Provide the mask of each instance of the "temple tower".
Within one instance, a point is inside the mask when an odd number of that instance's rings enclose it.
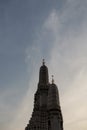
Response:
[[[63,130],[63,120],[61,110],[59,98],[59,94],[58,89],[56,85],[55,83],[54,85],[54,79],[52,79],[52,83],[50,85],[49,80],[49,78],[48,69],[46,65],[45,66],[45,62],[43,59],[43,63],[41,67],[40,66],[39,77],[39,81],[38,85],[37,90],[34,96],[34,106],[33,110],[32,115],[26,128],[24,129],[27,130]]]

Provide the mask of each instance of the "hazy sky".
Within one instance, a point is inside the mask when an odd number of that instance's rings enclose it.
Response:
[[[46,60],[46,64],[49,68],[50,82],[52,73],[55,78],[55,82],[57,85],[59,90],[60,96],[61,107],[63,115],[64,123],[64,130],[87,130],[87,69],[87,0],[0,0],[0,130],[23,130],[27,124],[30,118],[32,112],[33,106],[34,94],[36,90],[39,77],[39,68],[41,65],[42,59],[45,58]]]

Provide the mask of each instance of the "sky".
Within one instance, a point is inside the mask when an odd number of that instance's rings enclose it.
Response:
[[[58,87],[60,96],[60,102],[63,116],[64,124],[64,130],[87,130],[87,100],[86,102],[87,96],[87,0],[36,0],[0,0],[0,130],[24,130],[31,116],[33,108],[34,94],[37,88],[38,81],[39,77],[39,69],[42,63],[42,59],[44,58],[48,67],[49,71],[49,78],[51,83],[51,75],[54,75],[55,83]]]

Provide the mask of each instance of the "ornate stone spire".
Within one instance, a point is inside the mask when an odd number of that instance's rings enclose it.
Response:
[[[59,109],[60,105],[59,98],[59,94],[58,89],[56,85],[56,83],[55,85],[53,81],[49,88],[48,95],[48,107],[49,111],[51,109]]]
[[[39,82],[38,87],[34,96],[34,106],[32,114],[28,124],[26,128],[24,129],[27,130],[63,130],[63,121],[61,109],[59,101],[59,94],[58,89],[55,83],[54,84],[54,79],[53,77],[55,76],[52,76],[52,82],[51,84],[49,83],[48,70],[47,66],[45,64],[45,60],[43,60],[42,65],[40,68],[39,77]]]
[[[49,82],[48,69],[46,65],[45,64],[45,60],[43,58],[42,66],[40,67],[39,76],[39,84],[48,84]]]

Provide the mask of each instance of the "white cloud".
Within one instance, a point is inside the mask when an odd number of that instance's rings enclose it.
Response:
[[[77,2],[73,1],[75,2],[68,1],[70,2],[65,6],[69,8],[64,8],[64,12],[61,13],[61,15],[56,12],[53,11],[51,15],[49,17],[46,22],[47,29],[53,31],[55,39],[54,42],[54,47],[51,54],[50,64],[50,68],[52,75],[54,72],[55,76],[55,79],[57,84],[59,84],[60,94],[63,113],[64,119],[64,128],[68,130],[70,129],[73,130],[73,129],[76,130],[77,129],[82,130],[82,129],[86,130],[87,128],[86,123],[87,125],[87,105],[86,101],[87,97],[86,91],[87,93],[87,50],[87,36],[86,38],[87,30],[86,24],[87,20],[85,16],[81,20],[81,22],[79,21],[80,17],[82,18],[83,12],[85,13],[87,10],[85,7],[85,2],[84,5],[81,9],[80,3],[81,5],[80,1]],[[82,14],[79,14],[79,10],[80,12]],[[63,23],[63,26],[60,24]],[[73,2],[73,6],[72,4]],[[67,29],[66,27],[67,25]]]

